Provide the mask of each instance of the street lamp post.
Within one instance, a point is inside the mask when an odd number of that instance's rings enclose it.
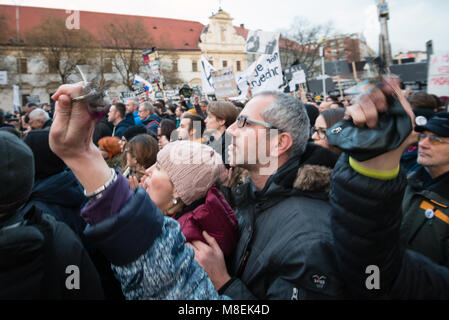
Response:
[[[324,44],[326,40],[324,38],[317,42],[320,47],[319,50],[321,58],[322,70],[322,78],[323,94],[324,100],[327,98],[325,72],[324,50]]]

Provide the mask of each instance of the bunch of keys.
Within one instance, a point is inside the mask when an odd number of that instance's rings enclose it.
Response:
[[[88,108],[88,112],[95,118],[99,119],[103,117],[107,114],[109,106],[111,102],[107,94],[104,78],[103,78],[98,87],[95,87],[93,83],[88,82],[84,74],[79,66],[76,66],[83,80],[84,84],[82,91],[82,95],[72,99],[72,103],[83,101],[87,104]]]

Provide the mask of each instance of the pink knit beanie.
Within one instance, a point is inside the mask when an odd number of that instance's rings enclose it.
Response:
[[[224,168],[221,156],[210,147],[196,142],[188,141],[176,141],[166,145],[157,155],[157,160],[162,168],[167,172],[180,197],[184,204],[189,205],[195,201],[204,197],[213,184],[217,181]]]

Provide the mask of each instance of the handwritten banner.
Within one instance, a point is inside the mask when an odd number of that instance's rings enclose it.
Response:
[[[430,60],[428,82],[428,88],[427,90],[428,94],[434,94],[438,96],[449,96],[449,52],[444,53],[431,55]]]

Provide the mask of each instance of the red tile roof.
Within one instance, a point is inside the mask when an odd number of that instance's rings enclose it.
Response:
[[[161,49],[167,49],[167,42],[172,49],[181,50],[189,50],[200,51],[198,44],[200,35],[205,25],[198,22],[183,20],[164,18],[124,15],[84,11],[80,11],[80,29],[86,29],[94,35],[98,39],[102,39],[102,30],[104,25],[126,19],[132,21],[140,20],[155,42],[154,46]],[[25,34],[31,29],[49,17],[62,17],[64,20],[71,15],[65,12],[67,10],[35,7],[31,7],[19,6],[20,24],[20,36],[22,40]],[[16,6],[8,5],[0,5],[0,14],[5,16],[11,32],[11,36],[15,37],[16,33]]]
[[[205,26],[199,22],[184,20],[165,18],[125,15],[84,11],[80,11],[80,28],[85,29],[92,33],[98,39],[103,40],[102,30],[105,25],[119,21],[127,20],[132,22],[140,20],[149,34],[155,42],[154,47],[161,49],[169,49],[201,51],[198,45],[202,30]],[[34,7],[19,6],[20,26],[20,36],[22,40],[27,32],[49,17],[59,17],[65,19],[71,15],[64,9],[57,9]],[[9,26],[11,37],[16,37],[16,6],[10,5],[0,5],[0,15],[4,15]],[[293,49],[294,48],[299,50],[300,46],[295,42],[282,38],[280,40],[280,47]],[[246,40],[249,32],[249,30],[241,26],[234,26],[236,32]]]

